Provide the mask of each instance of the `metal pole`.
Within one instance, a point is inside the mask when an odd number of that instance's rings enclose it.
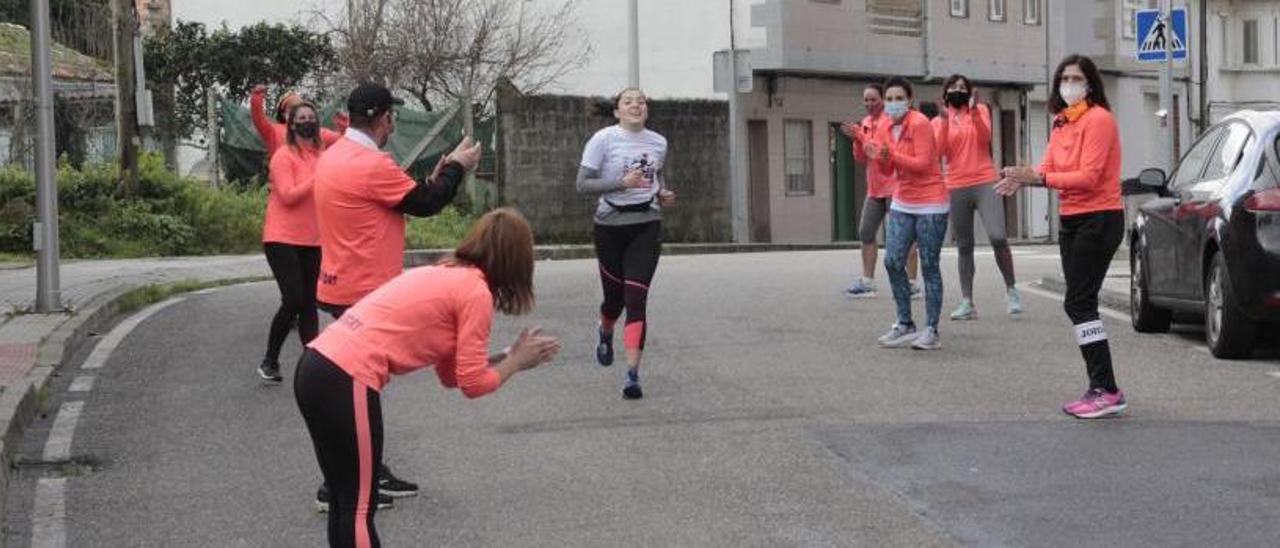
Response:
[[[628,87],[638,88],[640,84],[639,71],[639,41],[638,18],[638,0],[629,0],[628,13],[628,41],[629,47],[628,70]]]
[[[55,144],[51,66],[51,38],[49,4],[48,0],[30,0],[32,27],[32,75],[37,124],[35,168],[36,182],[37,222],[33,232],[33,241],[38,252],[36,310],[40,313],[49,313],[61,310],[59,270],[59,257],[60,247],[58,226],[57,193],[54,165]]]
[[[729,121],[730,183],[729,194],[731,198],[730,219],[731,236],[734,242],[742,243],[751,242],[748,212],[749,206],[746,161],[746,151],[745,126],[742,122],[742,112],[741,97],[738,91],[738,52],[736,48],[736,40],[734,18],[734,0],[729,0],[730,47],[729,56],[731,80],[732,84],[729,93]]]
[[[1173,166],[1177,159],[1177,153],[1174,149],[1174,133],[1175,123],[1172,105],[1172,73],[1173,23],[1171,15],[1171,0],[1160,0],[1160,20],[1164,25],[1165,61],[1162,65],[1159,76],[1159,107],[1164,114],[1162,121],[1162,138],[1164,142],[1165,158],[1164,166],[1167,173],[1172,172]]]
[[[1208,54],[1207,43],[1207,22],[1208,12],[1207,8],[1208,0],[1199,0],[1199,31],[1198,35],[1199,49],[1199,77],[1200,81],[1199,106],[1199,121],[1197,134],[1202,133],[1209,127],[1208,101],[1207,97],[1209,86]]]

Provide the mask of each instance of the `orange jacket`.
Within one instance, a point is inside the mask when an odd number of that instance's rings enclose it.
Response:
[[[285,124],[274,121],[265,111],[265,91],[256,90],[251,93],[250,106],[252,121],[266,149],[268,159],[272,158],[280,146],[287,143],[287,128]],[[345,117],[334,116],[336,131],[321,127],[320,133],[321,139],[326,148],[341,138],[349,123]]]
[[[910,206],[923,206],[949,203],[948,192],[941,174],[939,157],[933,129],[928,118],[916,110],[910,110],[900,124],[886,123],[880,125],[873,142],[880,146],[888,144],[890,151],[887,159],[876,158],[876,162],[886,168],[892,175],[895,187],[892,201]],[[903,129],[899,138],[893,136],[894,125],[901,125]]]
[[[393,375],[402,375],[427,367],[434,367],[441,384],[448,388],[459,388],[467,398],[476,398],[497,390],[501,383],[500,375],[489,366],[488,349],[494,310],[494,300],[483,273],[475,267],[428,266],[406,271],[379,288],[348,310],[308,345],[334,363],[361,384],[378,391],[382,390]]]
[[[866,165],[867,198],[887,198],[892,196],[895,190],[895,184],[891,170],[887,167],[878,162],[869,162],[859,140],[855,139],[852,145],[853,153],[856,161]],[[878,131],[880,125],[891,123],[887,115],[881,115],[874,118],[869,115],[863,118],[859,125],[863,140],[870,140]]]
[[[1047,150],[1039,171],[1044,177],[1046,186],[1060,192],[1060,215],[1074,215],[1093,212],[1123,210],[1120,177],[1122,156],[1118,128],[1112,113],[1103,107],[1091,106],[1075,119],[1063,113],[1056,117]]]
[[[303,246],[320,247],[320,239],[313,195],[314,170],[321,152],[307,145],[295,147],[287,146],[281,147],[271,158],[269,173],[269,193],[263,231],[263,241]]]
[[[945,179],[948,190],[995,182],[998,178],[990,153],[992,134],[991,115],[987,105],[979,103],[973,108],[954,109],[949,107],[939,116],[933,120],[936,139],[942,157],[947,161]]]

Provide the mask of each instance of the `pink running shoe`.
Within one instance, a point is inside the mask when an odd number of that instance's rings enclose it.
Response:
[[[1100,389],[1091,389],[1079,400],[1067,403],[1063,407],[1064,412],[1077,418],[1084,419],[1091,419],[1111,417],[1118,415],[1127,408],[1127,404],[1123,392],[1107,393]]]

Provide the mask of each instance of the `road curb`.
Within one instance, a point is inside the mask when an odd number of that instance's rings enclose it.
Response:
[[[804,244],[800,243],[789,244],[783,243],[663,243],[661,252],[665,256],[713,254],[725,254],[810,251],[859,250],[862,245],[858,242],[839,242],[835,243]],[[571,260],[595,258],[594,246],[586,243],[576,245],[541,245],[535,247],[535,260]],[[404,267],[409,268],[434,263],[452,250],[446,249],[424,249],[405,251]],[[1043,242],[1028,240],[1010,241],[1010,246],[1042,245]]]
[[[1109,309],[1127,314],[1129,313],[1129,294],[1104,288],[1099,291],[1099,304]],[[1037,283],[1043,289],[1060,294],[1065,294],[1066,290],[1066,283],[1061,277],[1055,276],[1042,277]]]
[[[34,366],[18,384],[8,387],[0,396],[0,464],[4,472],[0,474],[0,512],[7,511],[7,490],[16,468],[14,456],[21,444],[27,427],[39,411],[50,380],[56,370],[64,367],[77,348],[93,333],[101,331],[117,318],[120,298],[134,290],[137,286],[121,286],[94,297],[84,308],[70,312],[69,317],[38,343]]]
[[[861,249],[859,243],[846,242],[825,244],[744,244],[722,243],[695,244],[691,243],[666,243],[662,245],[662,254],[666,256],[681,255],[726,254],[765,252],[853,250]],[[535,260],[571,260],[595,258],[594,245],[546,245],[535,247]],[[404,267],[409,268],[433,263],[452,251],[444,249],[431,249],[427,250],[409,250],[405,252]]]

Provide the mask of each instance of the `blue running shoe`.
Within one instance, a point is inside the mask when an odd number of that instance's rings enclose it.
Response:
[[[612,342],[612,331],[606,332],[598,326],[598,333],[599,341],[596,348],[596,357],[599,365],[607,367],[613,365],[614,355]]]

